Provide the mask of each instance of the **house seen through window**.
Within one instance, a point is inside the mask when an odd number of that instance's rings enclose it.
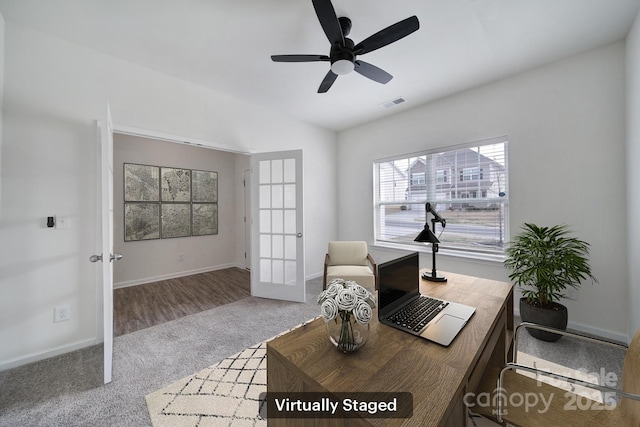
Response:
[[[503,256],[508,236],[508,190],[507,137],[502,137],[448,148],[378,160],[374,162],[374,209],[375,243],[403,245],[410,250],[416,250],[425,244],[413,241],[427,222],[431,225],[431,215],[426,215],[425,202],[430,202],[447,222],[444,229],[437,223],[435,234],[441,241],[440,250],[471,256]]]

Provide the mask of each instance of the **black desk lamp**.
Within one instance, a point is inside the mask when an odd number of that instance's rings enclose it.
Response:
[[[432,243],[432,271],[430,275],[426,273],[422,274],[422,278],[429,281],[438,282],[445,282],[447,281],[446,277],[440,276],[437,275],[436,266],[436,253],[438,250],[440,240],[434,235],[436,223],[440,222],[443,228],[446,226],[446,220],[438,214],[428,201],[425,205],[426,212],[430,213],[434,216],[431,220],[433,231],[430,230],[428,220],[425,224],[424,228],[414,240],[414,241],[428,243]]]

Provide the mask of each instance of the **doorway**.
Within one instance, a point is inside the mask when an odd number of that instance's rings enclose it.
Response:
[[[243,204],[244,174],[248,167],[250,157],[244,154],[192,145],[138,134],[122,133],[116,129],[114,136],[114,184],[113,188],[114,210],[113,226],[114,232],[114,252],[123,254],[123,260],[114,265],[114,298],[117,293],[144,299],[152,286],[160,284],[169,288],[181,288],[180,296],[190,300],[181,302],[186,307],[195,306],[183,315],[193,314],[192,310],[212,308],[222,304],[227,300],[212,299],[206,300],[189,299],[189,290],[198,284],[181,282],[181,278],[192,277],[196,283],[198,278],[211,273],[210,283],[218,283],[215,272],[236,268],[241,271],[230,272],[234,283],[248,279],[249,274],[245,270],[245,260],[239,255],[250,249],[243,247],[251,241],[248,237],[243,236],[245,208]],[[124,242],[124,183],[123,172],[125,163],[218,172],[218,225],[223,218],[225,227],[218,226],[218,233],[213,235],[172,238],[158,238]],[[135,316],[120,316],[123,322],[132,321],[131,325],[114,325],[122,329],[131,331],[154,325],[156,314],[150,311],[153,307],[140,303],[133,308],[141,311],[138,325]],[[167,309],[166,320],[171,320],[180,314]],[[243,297],[248,291],[241,290],[237,293],[229,292],[230,297]],[[128,303],[119,307],[127,310],[132,306]],[[236,252],[228,251],[230,247],[237,248]],[[114,319],[118,307],[114,306]],[[208,298],[205,291],[201,298]]]
[[[114,232],[114,253],[122,253],[125,257],[114,270],[114,281],[117,287],[125,287],[210,271],[212,259],[221,260],[217,267],[250,267],[255,257],[251,257],[252,248],[251,233],[251,178],[250,162],[253,156],[221,147],[212,147],[209,143],[185,142],[185,138],[151,132],[137,130],[133,128],[115,125],[114,136],[117,144],[123,144],[122,152],[114,151],[114,176],[113,195],[115,217],[111,224]],[[125,160],[118,156],[123,153],[129,156],[126,162],[131,163],[200,170],[213,170],[219,173],[219,219],[226,215],[226,224],[234,224],[233,228],[220,228],[216,236],[203,236],[130,242],[125,245],[124,234],[123,167]],[[195,165],[185,164],[185,157],[191,157],[201,162],[205,157],[202,153],[217,153],[218,162]],[[197,155],[175,153],[178,147],[182,149],[199,150]],[[144,148],[137,148],[130,143],[133,138],[142,143]],[[237,251],[229,256],[228,247],[235,247]],[[304,274],[304,269],[300,268],[297,274]],[[226,179],[226,190],[221,186]],[[298,262],[305,262],[302,255]],[[245,251],[248,255],[243,259]],[[223,197],[228,197],[225,203]]]

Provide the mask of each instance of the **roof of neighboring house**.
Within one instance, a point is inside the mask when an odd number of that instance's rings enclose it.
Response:
[[[391,166],[394,170],[404,178],[406,179],[407,177],[407,171],[404,171],[400,169],[396,166],[395,162],[383,162],[379,164],[382,167],[387,167]]]

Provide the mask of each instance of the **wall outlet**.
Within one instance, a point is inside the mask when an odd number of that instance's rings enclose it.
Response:
[[[62,305],[64,306],[59,306],[54,308],[54,322],[58,322],[65,321],[70,319],[70,309],[68,305]]]
[[[184,255],[183,253],[179,253],[178,256],[178,261],[184,261]]]

